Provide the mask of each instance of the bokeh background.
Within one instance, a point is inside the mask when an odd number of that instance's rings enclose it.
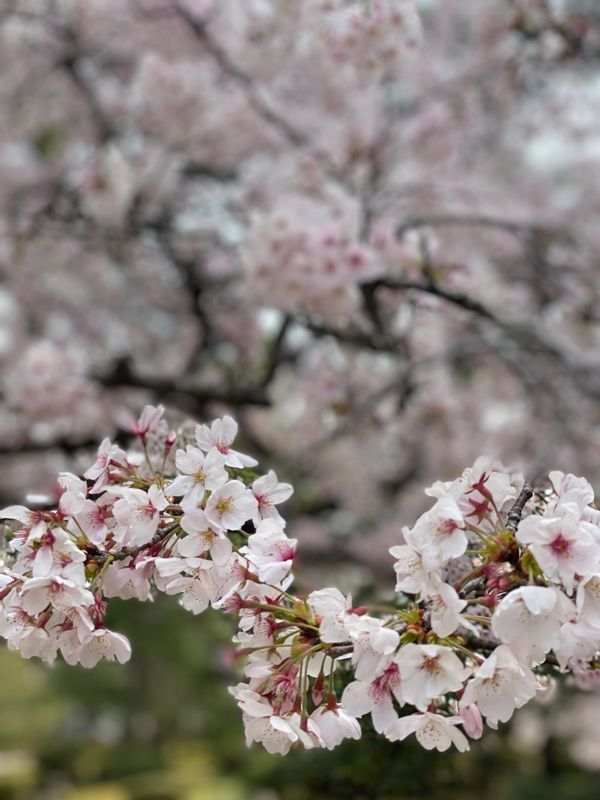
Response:
[[[481,453],[503,459],[540,483],[550,468],[570,470],[600,485],[600,225],[600,5],[592,0],[0,0],[0,503],[51,504],[59,470],[85,470],[103,435],[126,443],[128,426],[145,402],[164,402],[174,426],[228,412],[239,419],[244,448],[297,487],[285,510],[290,534],[299,539],[298,591],[332,584],[352,593],[356,601],[389,598],[394,580],[387,550],[427,504],[422,489],[435,480],[454,478]],[[465,755],[426,753],[409,742],[392,744],[369,734],[332,752],[294,752],[284,759],[244,746],[241,720],[226,689],[235,679],[228,621],[212,611],[196,619],[165,597],[143,605],[113,601],[109,624],[129,636],[135,653],[127,666],[104,664],[92,671],[26,661],[0,648],[0,798],[16,800],[259,800],[459,798],[592,800],[600,787],[600,698],[564,685],[552,700],[531,704],[497,733],[490,732]]]

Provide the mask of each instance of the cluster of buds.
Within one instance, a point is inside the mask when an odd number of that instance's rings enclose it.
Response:
[[[238,425],[228,416],[195,428],[195,440],[172,454],[177,437],[164,426],[162,407],[147,407],[133,427],[141,453],[127,453],[106,439],[83,480],[67,472],[60,476],[61,495],[56,509],[36,512],[17,505],[0,511],[10,534],[5,562],[0,565],[0,632],[11,649],[52,662],[59,652],[68,663],[92,667],[103,658],[125,662],[132,655],[128,640],[105,626],[107,600],[114,597],[149,600],[156,591],[178,596],[183,607],[196,614],[211,606],[238,618],[234,641],[244,662],[244,680],[230,690],[243,714],[247,743],[260,742],[269,752],[286,754],[293,745],[333,748],[344,739],[361,737],[361,718],[370,715],[375,730],[394,742],[413,734],[425,749],[469,748],[469,738],[480,738],[485,723],[494,728],[549,685],[551,673],[567,672],[584,679],[595,674],[600,646],[600,512],[593,507],[593,492],[586,480],[557,472],[550,474],[550,488],[533,493],[521,475],[483,458],[454,482],[434,484],[427,492],[436,502],[391,550],[397,579],[394,604],[356,607],[336,588],[324,588],[301,598],[291,592],[296,541],[288,537],[278,507],[293,491],[271,471],[258,477],[255,459],[233,448]]]

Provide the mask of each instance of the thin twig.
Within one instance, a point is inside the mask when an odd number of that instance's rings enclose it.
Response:
[[[505,529],[514,534],[516,531],[522,516],[523,511],[526,504],[533,495],[533,491],[531,487],[528,483],[525,483],[513,506],[508,513]]]

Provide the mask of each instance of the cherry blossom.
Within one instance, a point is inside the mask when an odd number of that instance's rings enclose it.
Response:
[[[385,668],[379,670],[375,677],[371,680],[357,680],[348,684],[343,693],[341,703],[346,712],[358,718],[370,712],[375,730],[380,733],[387,732],[390,727],[397,719],[397,714],[394,707],[393,698],[402,706],[405,702],[399,669],[395,662],[391,660]]]
[[[76,656],[79,663],[86,668],[91,668],[104,658],[121,663],[127,662],[131,655],[131,648],[126,638],[120,634],[112,632],[101,627],[89,633],[80,646]]]
[[[206,516],[209,522],[218,528],[222,527],[230,530],[234,530],[240,527],[254,515],[258,504],[252,493],[240,481],[234,480],[228,482],[212,493],[206,504]]]
[[[527,544],[540,567],[549,578],[560,581],[569,592],[574,588],[577,575],[581,576],[600,570],[600,540],[595,538],[593,533],[595,526],[582,520],[576,515],[568,511],[559,517],[542,519],[531,516],[522,521],[517,532],[517,538],[522,544]],[[600,529],[595,530],[600,534]]]
[[[188,445],[186,451],[180,450],[176,453],[176,465],[181,474],[164,490],[170,495],[180,497],[182,506],[197,506],[202,500],[206,490],[212,491],[219,488],[228,481],[228,476],[224,467],[225,457],[214,447],[206,455],[198,448]]]
[[[576,600],[578,610],[583,620],[584,620],[600,631],[600,574],[596,573],[594,574],[588,574],[578,585]]]
[[[198,426],[196,430],[196,438],[198,446],[205,452],[209,452],[212,448],[216,448],[225,458],[224,463],[228,466],[237,468],[252,467],[257,464],[255,459],[232,449],[231,445],[237,436],[238,428],[237,422],[231,416],[225,416],[221,419],[215,420],[210,427],[205,425]]]
[[[236,427],[225,420],[199,428],[200,447],[187,443],[169,456],[180,434],[169,432],[160,411],[149,407],[140,418],[136,450],[116,452],[110,442],[103,441],[89,481],[94,483],[92,500],[86,482],[70,472],[60,474],[56,507],[38,511],[14,505],[0,511],[7,543],[0,567],[0,633],[11,650],[52,663],[57,657],[90,669],[104,659],[124,663],[132,656],[128,639],[105,626],[111,598],[150,601],[158,591],[176,598],[183,608],[197,615],[212,606],[238,621],[231,639],[240,656],[242,681],[230,691],[241,710],[248,745],[259,742],[268,752],[285,755],[293,746],[333,749],[345,739],[361,738],[361,718],[369,714],[376,732],[396,742],[413,733],[425,749],[465,751],[488,728],[495,728],[533,698],[548,675],[565,673],[587,683],[597,670],[600,640],[594,500],[585,481],[553,472],[551,489],[538,490],[536,504],[522,476],[488,459],[480,459],[454,481],[435,483],[425,492],[434,502],[412,528],[395,529],[401,544],[391,547],[397,592],[384,604],[353,605],[352,598],[336,587],[315,589],[305,596],[294,594],[292,569],[299,540],[288,537],[285,520],[273,506],[292,492],[271,470],[266,476],[227,463]],[[559,536],[569,547],[552,548]]]
[[[312,592],[306,600],[315,613],[319,621],[320,636],[323,641],[330,642],[337,642],[344,641],[348,636],[348,631],[345,623],[352,612],[351,599],[345,597],[337,588],[327,588]]]
[[[138,436],[145,443],[149,432],[155,429],[163,416],[165,410],[164,406],[160,405],[155,407],[151,405],[146,405],[137,421],[132,426],[132,433]]]
[[[468,682],[461,700],[461,709],[467,709],[475,705],[486,719],[487,724],[495,728],[499,722],[506,722],[512,715],[515,709],[519,708],[534,697],[538,688],[535,676],[529,668],[520,662],[508,646],[500,645],[481,665]]]
[[[22,608],[28,613],[32,615],[38,614],[51,605],[60,610],[66,610],[79,606],[92,605],[93,597],[89,591],[68,580],[63,579],[58,576],[46,577],[48,578],[36,577],[24,581],[20,591]]]
[[[357,740],[361,738],[361,728],[359,723],[356,718],[351,716],[340,706],[336,704],[332,706],[319,706],[312,714],[310,718],[317,728],[326,748],[331,750],[338,746],[344,739],[349,738]]]
[[[396,660],[400,673],[402,684],[402,693],[406,702],[410,703],[420,710],[425,711],[432,699],[440,695],[459,690],[470,673],[469,669],[464,667],[457,655],[449,648],[437,645],[419,645],[412,643],[408,643],[399,651]]]
[[[439,568],[449,559],[461,556],[467,548],[467,539],[464,529],[465,524],[462,513],[455,499],[450,495],[446,495],[439,498],[431,510],[422,516],[410,532],[410,539],[418,543],[419,548],[423,555],[424,563],[427,569],[431,570]]]
[[[437,750],[443,752],[447,750],[453,745],[461,752],[469,750],[469,744],[466,737],[456,726],[463,722],[460,716],[443,716],[429,712],[404,716],[396,720],[386,732],[386,737],[393,741],[397,740],[401,741],[414,733],[419,743],[426,750]]]
[[[526,641],[535,659],[541,653],[546,653],[557,645],[561,624],[572,614],[572,605],[564,594],[559,589],[547,587],[523,586],[506,595],[495,611],[492,620],[492,631],[507,645],[519,640]]]
[[[111,475],[111,467],[117,467],[121,466],[125,457],[125,453],[116,445],[112,443],[109,439],[105,439],[99,447],[96,462],[84,473],[84,477],[95,482],[89,493],[98,493],[110,483]]]
[[[132,546],[147,544],[157,532],[161,511],[165,509],[168,503],[161,490],[154,485],[149,488],[147,493],[139,489],[125,487],[111,488],[110,492],[118,498],[114,504],[112,512],[117,524],[113,530],[114,537],[123,545]]]
[[[240,549],[251,566],[255,568],[261,581],[278,584],[282,582],[290,572],[295,555],[297,541],[288,537],[281,528],[278,522],[269,519],[259,523],[254,534],[249,536],[247,545]]]
[[[187,509],[180,522],[181,527],[188,535],[178,542],[178,553],[185,558],[196,558],[209,552],[212,560],[218,564],[225,564],[230,558],[232,551],[231,542],[222,530],[213,528],[204,511],[196,508]]]
[[[252,491],[257,501],[258,505],[257,513],[254,518],[254,521],[257,525],[261,519],[272,518],[280,521],[282,518],[278,510],[275,506],[286,501],[290,497],[293,492],[293,487],[289,484],[279,482],[274,471],[270,470],[266,475],[256,479],[252,484]]]
[[[390,554],[395,558],[394,569],[396,573],[396,590],[414,594],[418,593],[427,582],[429,570],[425,568],[422,552],[417,548],[418,544],[414,540],[413,536],[408,529],[403,529],[403,538],[412,543],[403,545],[397,545],[389,549]]]

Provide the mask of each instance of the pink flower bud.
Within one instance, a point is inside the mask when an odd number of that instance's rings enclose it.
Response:
[[[178,434],[174,431],[170,431],[165,441],[164,447],[164,451],[165,457],[169,453],[175,443]]]
[[[460,709],[460,715],[463,721],[463,728],[470,738],[475,739],[481,738],[483,731],[483,722],[481,714],[477,705],[475,703]]]

